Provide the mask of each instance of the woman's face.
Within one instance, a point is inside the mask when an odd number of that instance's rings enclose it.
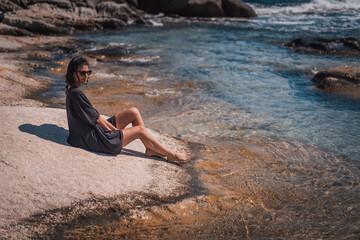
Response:
[[[89,75],[91,74],[91,70],[90,72],[89,69],[88,65],[83,65],[79,67],[78,68],[75,74],[76,78],[78,81],[80,86],[84,84],[85,85],[87,84]]]

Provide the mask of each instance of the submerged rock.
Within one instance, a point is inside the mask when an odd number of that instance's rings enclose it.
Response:
[[[345,55],[352,56],[356,55],[360,55],[360,38],[346,37],[348,38],[298,38],[286,44],[286,46],[290,47],[298,52],[309,53],[324,54]]]
[[[104,46],[104,48],[91,50],[88,50],[84,52],[87,55],[98,60],[103,61],[107,59],[110,59],[117,60],[120,58],[128,55],[131,54],[131,51],[125,47],[121,46]]]
[[[314,76],[312,80],[318,88],[330,91],[336,91],[347,90],[351,89],[360,90],[360,66],[341,66],[337,67],[331,68],[319,72]]]

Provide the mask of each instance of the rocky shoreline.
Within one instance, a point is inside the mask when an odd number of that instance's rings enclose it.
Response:
[[[2,147],[0,152],[1,158],[0,162],[2,189],[0,215],[0,239],[30,239],[34,238],[61,239],[67,230],[94,222],[115,220],[127,215],[130,209],[177,201],[192,194],[192,177],[185,168],[152,158],[144,157],[142,145],[138,140],[131,144],[118,156],[111,156],[104,154],[98,154],[71,147],[66,141],[68,132],[65,109],[48,108],[42,99],[37,99],[37,93],[44,91],[53,84],[53,80],[33,73],[34,70],[50,68],[54,64],[64,64],[63,59],[82,50],[88,44],[70,36],[40,36],[30,37],[0,36],[0,46],[2,53],[0,59],[0,109],[3,126],[0,141]],[[168,136],[152,132],[159,141],[178,151],[189,152],[191,147],[186,143]]]
[[[112,221],[128,214],[130,209],[177,201],[191,194],[191,176],[186,169],[157,159],[144,157],[142,144],[137,141],[127,147],[122,154],[115,156],[96,154],[69,146],[66,142],[67,126],[65,110],[49,108],[37,95],[45,90],[53,84],[53,79],[38,75],[33,72],[66,64],[62,61],[83,50],[89,44],[71,36],[22,36],[0,35],[0,109],[3,126],[0,141],[2,147],[0,152],[1,158],[0,162],[2,187],[0,217],[0,239],[30,239],[34,238],[61,239],[65,231],[77,226],[87,225],[93,221]],[[178,151],[190,152],[189,145],[182,141],[153,132],[159,141]]]
[[[5,12],[5,19],[0,25],[0,79],[1,83],[0,90],[2,94],[0,98],[0,105],[44,106],[43,102],[35,100],[37,91],[43,90],[50,86],[52,80],[30,77],[27,73],[31,70],[38,68],[46,68],[46,64],[59,60],[56,56],[61,55],[60,59],[67,55],[84,50],[84,43],[70,36],[75,33],[112,29],[116,29],[134,24],[147,25],[151,24],[145,17],[147,13],[163,13],[174,16],[211,17],[239,17],[248,18],[257,16],[254,10],[240,0],[204,0],[161,1],[127,0],[104,1],[96,0],[83,0],[79,1],[71,0],[5,0],[0,2],[0,11]],[[57,35],[52,38],[48,35]]]
[[[91,161],[100,162],[105,166],[109,157],[94,154],[71,148],[63,141],[66,131],[66,122],[64,122],[64,112],[48,108],[44,102],[36,99],[37,92],[46,90],[52,83],[52,79],[29,74],[36,69],[44,69],[75,53],[85,50],[84,45],[89,44],[71,36],[75,32],[121,28],[133,24],[151,24],[145,19],[146,11],[158,14],[160,7],[152,11],[142,0],[113,1],[105,2],[95,1],[45,0],[25,1],[4,1],[0,2],[0,10],[7,12],[5,21],[0,24],[0,102],[2,119],[10,125],[3,129],[1,143],[5,149],[11,149],[11,144],[16,144],[18,151],[2,151],[1,169],[5,172],[12,172],[13,176],[11,182],[6,175],[2,175],[2,182],[6,182],[5,186],[8,193],[2,195],[2,202],[7,202],[1,207],[9,207],[18,199],[23,200],[21,210],[7,209],[1,211],[14,214],[10,216],[2,216],[0,235],[7,238],[30,238],[35,236],[49,238],[60,237],[63,233],[62,229],[71,228],[73,224],[91,223],[91,221],[102,221],[101,216],[109,216],[105,221],[121,217],[130,209],[142,206],[176,201],[190,194],[190,175],[182,168],[152,159],[144,159],[141,155],[132,153],[142,151],[138,144],[130,148],[128,159],[121,155],[115,159],[111,159],[111,163],[118,162],[114,169],[127,170],[133,175],[141,174],[143,170],[131,172],[132,166],[120,163],[119,159],[137,164],[141,168],[148,168],[156,174],[147,176],[152,179],[144,189],[139,188],[138,192],[124,191],[103,195],[100,189],[82,185],[85,196],[75,195],[80,191],[75,187],[66,201],[56,203],[59,199],[38,188],[37,176],[19,171],[24,162],[38,163],[36,173],[47,172],[41,165],[46,162],[51,169],[45,177],[50,190],[54,182],[64,187],[58,194],[70,194],[64,184],[69,178],[63,178],[66,165],[51,167],[69,151],[78,151],[79,160],[89,163],[83,171],[95,171],[98,165],[90,165]],[[358,96],[359,82],[359,67],[348,67],[344,66],[316,74],[313,80],[318,88],[333,92],[340,92],[350,88],[353,96]],[[240,4],[239,1],[207,1],[213,10],[211,14],[195,12],[200,6],[194,5],[190,13],[183,12],[190,1],[177,1],[182,3],[172,8],[168,7],[161,10],[169,14],[206,17],[217,16],[237,16],[230,10],[241,12],[234,7],[223,8],[219,3]],[[19,180],[28,182],[24,183],[28,202],[17,192],[13,188]],[[182,150],[189,151],[188,145],[170,138],[162,140],[168,144],[174,144]],[[60,128],[44,128],[45,133],[33,130],[50,123]],[[60,132],[61,139],[49,141],[49,134]],[[145,191],[155,187],[162,188],[163,195]],[[32,126],[18,118],[16,113],[31,121]],[[18,133],[26,140],[26,145],[21,145]],[[58,114],[56,118],[49,120],[49,113]],[[87,52],[95,58],[99,52]],[[173,190],[169,188],[168,181],[173,181]],[[244,17],[257,17],[252,12]],[[34,151],[34,145],[41,151]],[[113,172],[114,179],[119,172]],[[57,157],[53,156],[50,151],[56,153]],[[51,180],[52,174],[58,177]],[[89,176],[86,182],[92,182]],[[335,77],[341,80],[336,81]]]
[[[51,85],[53,80],[35,75],[30,73],[37,69],[45,69],[58,61],[57,56],[62,56],[77,52],[83,46],[79,40],[69,36],[58,36],[54,37],[46,36],[25,37],[9,36],[0,36],[0,52],[2,52],[0,59],[0,92],[2,93],[0,97],[0,105],[15,106],[45,106],[44,101],[36,100],[37,92],[46,90]]]
[[[38,34],[49,35],[68,35],[77,32],[120,28],[128,25],[137,24],[150,25],[151,23],[145,19],[145,14],[150,13],[154,14],[161,13],[190,17],[239,17],[246,18],[257,17],[257,15],[251,7],[239,0],[195,0],[169,1],[127,0],[106,1],[92,0],[81,1],[69,0],[23,0],[17,1],[9,0],[5,0],[0,2],[0,11],[5,12],[5,18],[3,22],[0,26],[0,34],[4,35],[27,36],[33,36]]]

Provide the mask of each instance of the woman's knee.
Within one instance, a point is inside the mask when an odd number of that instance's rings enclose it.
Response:
[[[140,111],[135,107],[132,107],[128,109],[129,112],[134,115],[140,115]]]

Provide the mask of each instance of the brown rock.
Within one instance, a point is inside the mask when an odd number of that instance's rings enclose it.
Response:
[[[11,26],[4,24],[0,24],[0,35],[4,35],[21,36],[32,36],[33,34],[31,32],[24,29],[16,28],[18,27]]]
[[[340,66],[321,71],[314,76],[312,80],[318,88],[330,91],[340,91],[343,89],[360,89],[360,66]]]
[[[11,11],[15,11],[24,7],[25,6],[20,6],[19,4],[14,1],[8,0],[1,0],[0,3],[0,11],[5,12]]]
[[[121,4],[109,1],[105,2],[102,2],[98,4],[97,4],[96,8],[97,12],[101,17],[108,18],[112,18],[119,19],[125,22],[132,21],[138,21],[139,19],[139,15],[140,15],[137,11],[137,10],[131,7],[126,3],[121,3]]]
[[[53,59],[53,57],[50,53],[38,51],[34,51],[26,56],[28,57],[26,58],[37,60],[48,61]]]
[[[116,0],[112,1],[84,0],[77,1],[73,0],[10,0],[1,1],[0,10],[7,11],[5,18],[0,29],[0,34],[24,36],[33,34],[54,35],[65,35],[73,33],[75,31],[90,31],[109,28],[113,29],[122,26],[133,23],[146,24],[146,22],[142,16],[145,13],[135,8],[137,4],[137,0]]]
[[[234,17],[251,18],[259,16],[256,13],[250,6],[243,2],[239,0],[222,0],[222,7],[227,17]]]
[[[96,18],[98,19],[94,19],[95,23],[99,25],[104,29],[114,29],[122,27],[127,25],[128,24],[124,21],[119,19],[109,18]]]
[[[55,5],[60,8],[63,8],[68,9],[72,8],[72,3],[68,0],[32,0],[28,5],[36,4],[41,3],[48,3],[54,5]]]
[[[53,24],[47,22],[46,19],[42,19],[37,17],[31,17],[23,15],[11,14],[7,14],[6,18],[4,19],[4,23],[10,26],[29,31],[30,32],[42,34],[47,35],[56,34],[60,35],[65,34],[69,34],[70,30],[65,28],[65,27],[62,28]]]
[[[322,54],[343,55],[348,56],[353,56],[360,55],[360,38],[348,37],[346,38],[297,38],[286,44],[286,46],[290,47],[297,52],[309,53]]]

